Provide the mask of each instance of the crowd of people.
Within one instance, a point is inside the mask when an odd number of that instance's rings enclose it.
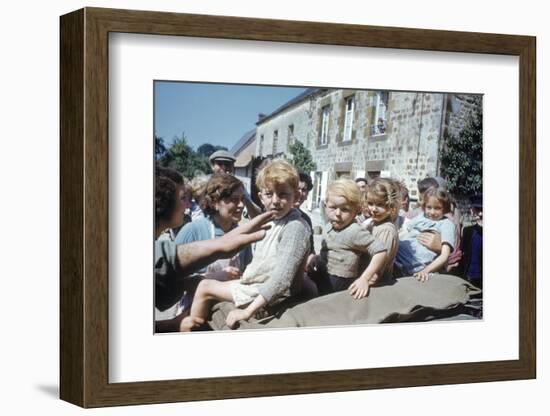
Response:
[[[411,208],[408,189],[399,181],[388,178],[340,178],[329,183],[321,209],[325,223],[320,246],[316,251],[312,219],[301,208],[312,188],[311,178],[284,160],[267,161],[259,170],[256,180],[261,207],[253,201],[242,182],[234,174],[234,157],[226,151],[216,151],[210,158],[213,174],[186,182],[175,170],[156,166],[155,178],[155,332],[183,332],[208,329],[207,321],[216,302],[228,301],[235,305],[225,320],[228,328],[236,328],[241,321],[268,315],[279,306],[299,302],[345,290],[355,299],[367,298],[371,287],[390,284],[395,279],[412,275],[422,283],[440,273],[451,273],[462,277],[478,287],[482,287],[482,230],[483,221],[481,196],[477,195],[471,199],[471,225],[463,227],[459,211],[442,178],[426,178],[418,182],[418,207]]]

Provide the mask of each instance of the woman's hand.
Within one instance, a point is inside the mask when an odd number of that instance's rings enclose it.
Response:
[[[235,329],[238,322],[242,320],[248,320],[250,317],[249,313],[245,310],[241,309],[235,309],[231,311],[230,311],[226,319],[226,323],[229,328],[234,329]]]
[[[439,232],[429,231],[425,231],[418,234],[417,239],[418,242],[430,250],[438,254],[441,253],[442,248],[441,235]]]
[[[233,229],[233,230],[214,240],[216,242],[220,245],[221,252],[229,253],[235,253],[244,246],[260,240],[264,238],[266,230],[270,228],[268,222],[275,218],[275,211],[269,211],[256,216],[250,221]]]

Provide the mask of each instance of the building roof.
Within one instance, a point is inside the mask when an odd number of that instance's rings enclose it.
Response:
[[[247,166],[250,162],[255,153],[255,147],[256,129],[252,129],[244,134],[241,138],[231,149],[231,153],[235,155],[237,159],[235,162],[235,168]]]
[[[256,134],[256,130],[255,128],[245,133],[234,146],[230,149],[230,153],[231,153],[237,157],[238,156],[240,152],[244,150],[248,143],[254,139]]]
[[[282,112],[288,108],[301,102],[308,98],[312,95],[321,91],[328,90],[325,88],[309,88],[297,96],[287,102],[278,108],[268,115],[260,119],[255,125],[259,125],[268,120],[272,118]]]
[[[255,138],[256,136],[254,134],[254,140],[249,141],[247,144],[238,155],[236,161],[234,165],[237,168],[242,167],[246,167],[251,161],[255,154],[256,148],[256,143]]]

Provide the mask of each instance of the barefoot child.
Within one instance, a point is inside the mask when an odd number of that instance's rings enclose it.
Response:
[[[238,308],[228,314],[226,324],[233,329],[240,320],[248,320],[265,306],[276,304],[287,298],[297,290],[302,278],[305,260],[310,248],[309,238],[311,231],[299,211],[293,208],[297,195],[299,178],[295,169],[286,161],[276,160],[265,166],[258,175],[256,183],[260,190],[259,196],[267,211],[274,211],[275,218],[264,239],[257,244],[252,260],[239,280],[222,282],[214,280],[203,280],[198,286],[191,309],[191,317],[198,320],[207,318],[213,301],[232,301]]]
[[[423,194],[422,203],[423,214],[416,216],[407,226],[407,234],[400,241],[395,263],[402,275],[414,275],[419,281],[424,282],[434,273],[444,268],[453,249],[455,238],[455,224],[444,215],[450,211],[451,203],[448,193],[432,187]],[[441,236],[441,251],[439,255],[419,243],[417,239],[418,234],[425,231],[439,232]]]
[[[398,184],[389,179],[381,178],[375,178],[367,187],[364,203],[368,212],[370,221],[364,227],[371,232],[374,237],[382,243],[386,250],[385,261],[377,284],[389,283],[393,277],[393,266],[399,242],[398,231],[395,224],[401,205],[400,193]]]
[[[318,273],[311,278],[317,283],[321,294],[347,290],[356,300],[367,296],[370,288],[376,281],[385,261],[385,249],[381,242],[377,241],[369,232],[356,223],[355,219],[361,208],[361,193],[356,183],[350,179],[338,179],[329,185],[326,198],[326,213],[329,223],[326,232],[326,237],[322,245],[321,258],[326,262],[327,268],[326,273]],[[367,253],[372,260],[365,270],[360,270],[360,264],[362,259]]]

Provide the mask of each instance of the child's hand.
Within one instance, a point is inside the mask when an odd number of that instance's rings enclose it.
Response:
[[[242,320],[247,320],[251,317],[250,316],[246,310],[240,309],[235,309],[230,312],[229,313],[226,319],[226,323],[229,328],[234,329],[235,329],[238,322]]]
[[[368,280],[369,286],[373,286],[378,280],[379,277],[377,273],[374,273]]]
[[[196,317],[188,316],[184,318],[183,318],[180,323],[179,330],[181,332],[189,332],[194,328],[204,324],[204,319]]]
[[[458,268],[458,267],[460,264],[460,262],[458,261],[452,264],[448,264],[447,268],[447,272],[449,272],[454,269]]]
[[[353,282],[348,289],[349,294],[355,298],[353,299],[360,299],[368,296],[370,285],[367,279],[360,277]]]
[[[241,275],[239,268],[232,266],[228,266],[223,268],[223,271],[226,275],[226,280],[231,280],[238,279]]]
[[[423,283],[427,281],[433,274],[434,273],[427,272],[426,269],[424,269],[418,272],[413,275],[419,281]]]

